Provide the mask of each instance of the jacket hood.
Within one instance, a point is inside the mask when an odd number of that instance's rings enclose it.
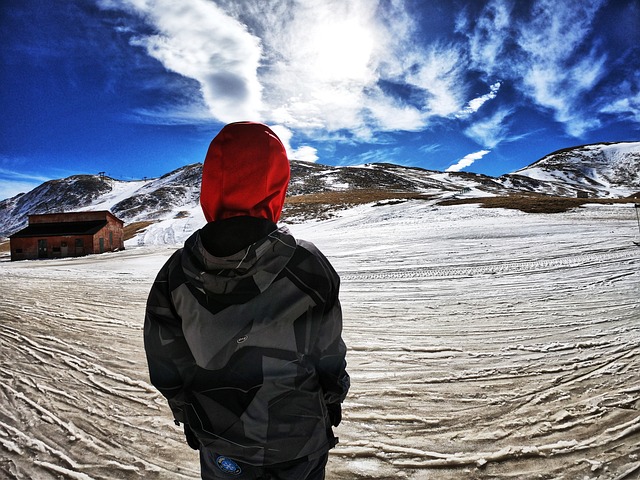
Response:
[[[221,304],[235,304],[244,303],[266,290],[274,281],[285,267],[295,252],[297,243],[286,227],[281,227],[255,243],[236,253],[225,257],[218,257],[208,252],[202,243],[202,230],[195,232],[185,243],[181,261],[183,270],[190,284]]]
[[[267,219],[275,223],[278,221],[284,202],[290,175],[290,166],[283,143],[267,125],[251,122],[239,122],[226,125],[211,142],[205,160],[203,168],[200,202],[207,222],[238,216],[249,216]]]

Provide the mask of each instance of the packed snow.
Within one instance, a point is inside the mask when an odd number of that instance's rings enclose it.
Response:
[[[329,220],[289,226],[295,236],[315,242],[328,257],[342,277],[341,296],[352,388],[344,406],[343,422],[336,431],[341,443],[330,453],[327,480],[390,479],[626,479],[640,476],[640,252],[638,227],[633,205],[590,205],[564,214],[538,215],[466,205],[439,208],[419,200],[397,204],[360,206]],[[181,429],[173,424],[167,404],[149,383],[142,341],[144,302],[156,272],[178,245],[161,245],[168,241],[180,243],[197,227],[193,217],[159,224],[128,243],[125,251],[79,258],[15,262],[0,258],[0,479],[198,479],[198,455],[184,443]]]

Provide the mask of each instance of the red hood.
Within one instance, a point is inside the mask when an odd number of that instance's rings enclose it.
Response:
[[[265,125],[251,122],[239,122],[226,125],[212,141],[207,152],[203,168],[200,202],[207,222],[243,215],[267,219],[275,223],[278,221],[284,202],[290,175],[290,167],[283,144],[271,129]]]

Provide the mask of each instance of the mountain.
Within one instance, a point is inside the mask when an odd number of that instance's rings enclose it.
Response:
[[[578,191],[586,192],[590,197],[621,197],[640,190],[640,142],[622,142],[587,145],[559,150],[548,155],[527,167],[501,177],[503,185],[526,191],[563,196],[575,196]]]
[[[497,178],[465,172],[441,172],[389,164],[370,164],[361,166],[337,167],[292,160],[290,185],[282,219],[290,223],[317,218],[328,218],[340,209],[363,203],[379,204],[410,198],[437,200],[465,197],[489,197],[520,193],[534,193],[575,197],[578,191],[587,191],[590,197],[622,197],[640,191],[640,142],[588,145],[554,152],[525,168]],[[25,227],[28,214],[89,210],[109,210],[128,224],[171,222],[171,227],[156,229],[156,234],[164,237],[156,240],[164,244],[175,238],[177,228],[185,232],[204,222],[198,205],[202,163],[184,166],[157,179],[127,182],[96,175],[76,175],[64,179],[48,181],[31,191],[0,202],[0,237],[5,237]]]
[[[44,183],[27,193],[20,194],[14,197],[0,201],[0,237],[9,235],[26,225],[28,214],[37,214],[60,211],[71,211],[90,204],[101,196],[109,192],[111,188],[106,177],[90,175],[75,175],[64,179],[52,180]]]

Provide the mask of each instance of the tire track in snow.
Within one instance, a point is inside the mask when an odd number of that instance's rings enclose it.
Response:
[[[419,478],[424,469],[440,478],[529,478],[533,475],[544,475],[548,478],[586,478],[606,472],[622,471],[640,445],[640,439],[635,424],[640,406],[640,394],[628,391],[640,382],[640,305],[640,259],[637,250],[626,246],[612,247],[602,240],[581,246],[579,236],[558,248],[552,235],[538,247],[520,248],[521,238],[449,246],[429,238],[412,242],[401,238],[413,248],[405,251],[376,247],[377,257],[362,262],[356,249],[350,249],[348,232],[341,232],[341,243],[348,252],[341,266],[347,343],[352,347],[348,361],[357,373],[343,419],[349,428],[335,454],[359,460],[351,470],[345,467],[341,478],[368,478],[366,471],[381,472],[381,478]],[[447,261],[438,260],[436,252],[446,249]],[[620,429],[626,432],[623,438],[614,433]]]
[[[343,225],[338,218],[301,237],[315,241],[342,274],[342,300],[352,390],[344,407],[339,446],[331,453],[327,480],[503,478],[618,478],[636,470],[640,448],[640,324],[640,255],[609,235],[625,225],[621,222],[557,224],[573,217],[502,216],[490,225],[478,210],[451,222],[413,211],[413,218],[399,226],[401,214],[371,220],[369,229],[358,231],[359,219]],[[38,262],[0,267],[0,287],[3,292],[20,292],[16,297],[2,296],[0,312],[0,384],[10,387],[0,389],[0,476],[48,480],[86,476],[98,479],[198,479],[198,458],[184,443],[181,430],[172,426],[165,400],[148,387],[141,338],[143,303],[159,264],[145,270],[130,251],[124,261]],[[108,294],[95,297],[110,273],[117,278]]]
[[[148,283],[122,282],[120,290],[96,300],[78,286],[75,274],[46,271],[46,262],[37,265],[45,270],[44,279],[35,272],[0,277],[0,287],[5,291],[24,291],[20,297],[3,298],[0,326],[0,456],[4,457],[0,472],[10,472],[16,478],[36,478],[44,480],[61,478],[128,479],[190,479],[197,478],[197,459],[180,458],[184,454],[182,434],[166,417],[164,400],[148,382],[141,337],[142,310]],[[100,272],[89,274],[87,284],[93,285]],[[68,292],[62,301],[58,291]]]
[[[484,265],[438,267],[418,267],[407,269],[387,269],[375,271],[345,273],[340,276],[344,282],[355,281],[389,281],[437,277],[465,277],[481,275],[546,272],[557,269],[576,267],[584,268],[596,264],[634,258],[635,253],[632,249],[628,248],[612,252],[603,252],[567,257],[561,257],[529,261],[505,261]],[[610,277],[610,282],[628,275],[633,275],[633,271],[625,274]]]

